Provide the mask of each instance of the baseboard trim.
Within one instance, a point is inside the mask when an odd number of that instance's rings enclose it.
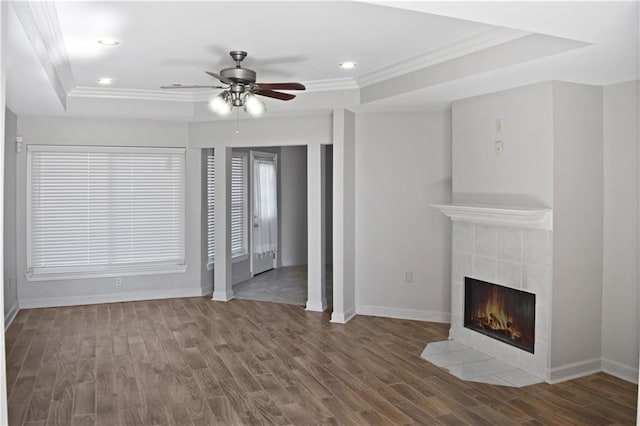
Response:
[[[325,298],[324,300],[312,302],[311,301],[307,301],[305,309],[306,311],[317,312],[324,312],[327,308],[327,302]]]
[[[444,312],[408,309],[371,305],[357,305],[356,310],[357,315],[375,316],[391,318],[413,320],[434,322],[443,323],[450,323],[451,319],[450,313]]]
[[[16,300],[4,317],[5,331],[6,331],[13,321],[19,311],[18,305],[18,301]]]
[[[20,299],[20,306],[22,309],[85,305],[124,302],[174,298],[197,297],[206,295],[203,288],[180,289],[171,289],[154,291],[134,292],[107,294],[100,295],[78,296],[48,298],[24,299]]]
[[[355,307],[351,307],[350,309],[346,310],[343,312],[338,312],[334,311],[332,314],[330,322],[333,323],[341,324],[345,324],[349,321],[354,318],[356,314]]]
[[[602,358],[602,371],[606,373],[621,379],[638,385],[638,375],[639,371],[638,368],[631,367],[608,359]]]
[[[595,358],[587,360],[569,364],[563,366],[550,369],[547,382],[551,384],[556,384],[568,380],[570,380],[597,373],[602,371],[602,358]]]
[[[233,299],[234,297],[234,292],[230,290],[231,291],[226,291],[218,292],[214,291],[212,296],[212,300],[214,301],[218,301],[227,302]]]

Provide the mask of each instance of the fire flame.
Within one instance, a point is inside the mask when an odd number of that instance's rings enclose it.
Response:
[[[477,311],[475,314],[475,320],[480,323],[482,327],[501,332],[507,335],[512,340],[514,340],[521,337],[521,333],[514,325],[512,316],[506,312],[504,299],[498,295],[497,289],[493,287],[491,295],[484,306],[479,306]]]

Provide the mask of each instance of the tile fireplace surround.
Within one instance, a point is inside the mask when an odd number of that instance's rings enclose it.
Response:
[[[546,209],[451,204],[453,205],[432,205],[452,219],[452,261],[451,318],[450,339],[535,376],[541,381],[550,379],[548,366],[550,334],[552,258],[552,210]],[[533,354],[464,327],[464,280],[465,276],[536,294],[535,321],[535,345]]]

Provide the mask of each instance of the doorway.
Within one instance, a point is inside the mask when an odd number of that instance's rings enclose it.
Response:
[[[278,223],[278,171],[277,154],[251,150],[250,154],[251,160],[251,190],[251,239],[250,243],[251,263],[251,277],[273,269],[277,265],[279,228]]]
[[[234,298],[301,305],[306,305],[308,292],[307,263],[307,146],[283,146],[278,147],[233,148],[234,154],[244,151],[249,159],[247,226],[249,239],[246,260],[241,257],[232,259]]]

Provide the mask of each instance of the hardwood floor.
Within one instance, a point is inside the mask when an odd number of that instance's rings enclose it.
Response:
[[[22,310],[6,333],[9,425],[90,425],[329,424],[359,424],[526,425],[575,424],[584,425],[635,424],[637,386],[601,373],[552,386],[544,384],[517,389],[461,381],[418,357],[426,342],[445,339],[449,325],[359,316],[344,326],[328,324],[328,314],[308,313],[301,307],[282,304],[236,300],[227,303],[213,302],[205,297],[57,308]]]

